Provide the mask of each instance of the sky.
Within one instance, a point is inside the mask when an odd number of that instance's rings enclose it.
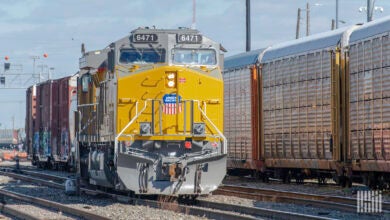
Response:
[[[8,85],[29,86],[32,73],[41,73],[42,81],[50,74],[52,78],[58,78],[74,74],[78,71],[78,60],[81,55],[81,43],[85,44],[87,51],[101,49],[113,42],[129,34],[132,30],[142,26],[154,26],[161,28],[191,27],[192,22],[193,0],[36,0],[0,0],[0,74],[4,73],[3,62],[11,62],[11,68],[8,73],[23,73],[23,75],[7,78]],[[295,39],[298,8],[305,9],[307,1],[310,6],[310,35],[331,30],[331,22],[335,17],[336,0],[251,0],[251,46],[252,50]],[[222,44],[228,51],[224,56],[229,56],[246,51],[246,40],[245,0],[196,0],[196,28],[205,35]],[[25,115],[25,89],[2,89],[0,84],[0,129],[24,127]],[[366,22],[367,16],[365,12],[359,12],[359,8],[367,4],[367,0],[339,0],[339,27],[347,26]],[[374,19],[390,15],[390,0],[375,0],[375,6],[384,8],[383,13],[378,10],[374,12]],[[302,11],[301,27],[300,36],[306,35],[306,11]],[[33,57],[40,57],[35,60],[35,70]],[[43,54],[48,54],[46,59]],[[6,55],[9,59],[5,60]]]

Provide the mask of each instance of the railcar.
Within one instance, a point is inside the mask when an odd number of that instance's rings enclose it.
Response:
[[[33,152],[33,148],[34,130],[35,125],[36,121],[35,122],[36,116],[36,85],[31,85],[26,91],[26,119],[25,123],[26,141],[27,152],[30,160],[31,159],[32,159]]]
[[[80,62],[80,76],[78,82],[78,120],[77,132],[79,148],[79,162],[81,178],[91,184],[123,190],[128,190],[137,194],[174,195],[191,195],[208,194],[218,187],[225,175],[226,169],[226,155],[227,141],[223,132],[223,83],[221,71],[223,62],[223,53],[221,45],[203,35],[198,30],[186,29],[169,30],[150,28],[138,28],[129,35],[112,43],[103,50],[84,52]]]
[[[300,183],[307,177],[318,177],[319,182],[324,182],[326,177],[332,177],[341,185],[350,185],[354,177],[358,177],[372,187],[389,187],[389,147],[388,86],[389,41],[390,17],[364,24],[356,25],[276,45],[263,49],[241,54],[226,58],[224,71],[225,87],[225,120],[230,119],[225,124],[225,129],[229,143],[228,152],[228,169],[233,171],[240,170],[241,174],[251,172],[268,177],[270,174],[287,182],[294,178]]]
[[[77,73],[76,75],[65,77],[60,79],[50,80],[34,85],[27,89],[26,96],[27,101],[26,122],[26,135],[28,152],[31,158],[32,164],[36,165],[39,167],[69,169],[74,168],[74,155],[71,151],[75,152],[74,117],[74,111],[76,110],[77,80]]]
[[[390,23],[390,18],[384,18],[368,23],[352,33],[349,41],[347,67],[345,73],[345,102],[346,106],[345,119],[346,158],[351,164],[351,168],[355,175],[363,177],[363,181],[367,186],[385,188],[390,186],[390,70],[390,41],[389,37]]]

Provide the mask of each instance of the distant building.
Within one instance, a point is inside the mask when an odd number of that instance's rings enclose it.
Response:
[[[11,129],[0,129],[0,146],[18,145],[22,143],[23,141],[24,129],[13,130]]]

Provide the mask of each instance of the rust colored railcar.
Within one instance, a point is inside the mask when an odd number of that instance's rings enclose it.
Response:
[[[77,75],[54,80],[49,80],[35,85],[36,91],[35,101],[36,109],[35,118],[33,119],[33,114],[27,112],[26,117],[26,129],[31,137],[31,141],[28,146],[32,159],[32,163],[42,167],[65,167],[69,168],[73,161],[72,154],[72,149],[74,152],[74,134],[75,130],[74,123],[74,112],[77,107]],[[27,100],[31,96],[30,87],[27,91]],[[28,103],[27,108],[30,108]],[[33,120],[34,122],[29,122]]]
[[[53,147],[52,153],[54,162],[56,164],[67,164],[69,165],[71,158],[72,147],[74,147],[74,130],[75,126],[74,121],[74,111],[76,110],[77,92],[77,75],[63,78],[57,80],[58,84],[57,115],[58,117],[57,121],[58,121],[56,137],[56,143]]]
[[[389,23],[389,19],[381,19],[367,24],[352,33],[349,48],[349,67],[346,74],[347,78],[347,89],[346,103],[348,111],[346,113],[346,128],[347,156],[347,160],[351,161],[352,171],[362,176],[365,183],[371,186],[378,187],[389,184],[390,160],[390,46]]]
[[[26,113],[25,124],[26,140],[27,152],[30,158],[33,154],[33,150],[34,134],[34,128],[36,124],[36,85],[33,85],[26,90]]]
[[[58,117],[56,112],[57,106],[53,104],[57,101],[58,92],[58,83],[52,80],[48,80],[37,85],[37,109],[36,125],[34,133],[34,142],[33,159],[34,163],[37,162],[40,166],[46,164],[51,163],[51,157],[53,145],[54,143],[56,146],[57,125],[57,121]]]
[[[351,185],[352,180],[361,180],[372,188],[390,188],[390,34],[390,18],[386,17],[363,25],[356,25],[276,45],[263,50],[254,51],[226,58],[225,77],[226,83],[225,94],[227,101],[225,105],[225,117],[229,119],[225,126],[230,144],[228,148],[229,156],[236,163],[229,163],[233,169],[255,169],[267,177],[270,173],[275,177],[289,182],[292,177],[301,183],[305,177],[318,177],[319,183],[332,176],[341,185]],[[250,89],[254,80],[247,81],[256,66],[258,71],[259,86],[257,94]],[[253,108],[250,96],[254,97],[258,94],[258,114],[249,113]],[[256,167],[248,165],[247,161],[255,158],[258,162]],[[259,142],[253,142],[255,134],[259,137]],[[261,127],[252,126],[259,123]]]
[[[334,170],[337,177],[347,177],[348,169],[343,162],[345,152],[342,142],[341,113],[342,105],[340,101],[342,96],[340,86],[342,82],[342,68],[345,58],[344,48],[348,45],[349,34],[358,26],[341,29],[274,46],[268,49],[261,60],[261,73],[262,79],[261,90],[263,95],[261,100],[262,126],[262,154],[264,158],[266,167],[277,168],[281,172],[277,175],[288,182],[292,175],[301,182],[305,176],[320,176],[325,171]]]
[[[258,67],[257,63],[259,55],[265,50],[263,49],[230,57],[225,59],[223,76],[224,80],[224,106],[225,110],[224,115],[224,130],[229,143],[228,148],[228,154],[227,167],[229,172],[237,173],[237,171],[242,172],[261,171],[263,164],[260,157],[259,135],[259,127],[260,123],[258,114],[259,110],[259,97],[258,88],[259,84],[258,75]]]

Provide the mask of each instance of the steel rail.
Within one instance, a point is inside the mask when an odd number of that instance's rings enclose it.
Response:
[[[300,193],[287,191],[283,191],[271,189],[258,188],[237,186],[233,185],[222,185],[212,194],[219,194],[235,196],[242,197],[250,199],[254,199],[262,201],[269,201],[300,204],[308,204],[319,207],[324,208],[335,209],[343,211],[352,212],[356,212],[357,208],[357,203],[356,199],[345,197],[337,196],[317,195],[319,194]],[[383,212],[386,213],[390,213],[390,202],[382,202]]]
[[[235,212],[239,212],[248,215],[252,215],[256,216],[269,218],[273,219],[294,220],[328,220],[333,218],[329,218],[311,215],[283,211],[266,208],[250,207],[245,206],[228,204],[224,203],[212,202],[199,200],[197,205],[199,205],[206,208],[211,208],[220,210],[229,211],[234,210]]]
[[[255,207],[246,207],[237,205],[205,201],[200,200],[196,202],[198,207],[191,207],[175,204],[164,203],[164,206],[175,206],[180,207],[175,210],[183,213],[201,216],[205,216],[216,219],[253,219],[252,216],[269,217],[269,218],[297,220],[302,219],[309,219],[328,220],[329,218],[322,217],[297,213],[287,212],[277,210],[257,208]],[[145,205],[157,208],[163,204],[155,201],[138,199],[128,197],[104,192],[100,191],[83,188],[82,191],[90,195],[104,195],[118,201],[138,205]],[[67,177],[63,177],[47,174],[31,171],[22,171],[26,174],[56,181],[65,181]],[[47,183],[49,186],[62,189],[65,187],[61,184],[55,183],[30,177],[22,177],[24,181],[38,182],[43,185]],[[226,213],[218,211],[212,212],[203,210],[209,208],[226,211],[234,211],[244,215],[238,215],[234,213]],[[12,177],[17,178],[17,175],[11,174]]]
[[[4,204],[0,204],[0,211],[5,214],[8,215],[15,217],[19,219],[32,220],[43,220],[39,218],[28,213],[22,212],[22,211],[15,208],[8,206],[10,205]]]
[[[121,195],[113,194],[96,190],[92,190],[84,188],[81,188],[80,191],[90,195],[103,195],[113,199],[120,202],[124,202],[129,203],[135,205],[140,205],[153,207],[158,208],[170,206],[177,207],[174,211],[181,212],[179,213],[194,215],[199,216],[203,216],[214,219],[233,220],[237,219],[240,220],[251,220],[256,218],[252,216],[245,216],[241,214],[235,213],[229,213],[224,211],[216,210],[212,210],[200,207],[195,207],[183,205],[172,203],[163,203],[151,200],[141,199],[137,198],[133,198]],[[19,174],[8,172],[0,171],[0,175],[3,175],[29,182],[39,183],[39,184],[55,188],[61,189],[65,189],[64,184],[55,183],[45,180]],[[64,177],[58,177],[58,179],[62,179]],[[98,219],[96,218],[86,218],[89,219]],[[30,172],[31,175],[35,172]],[[0,195],[2,192],[0,188]],[[229,211],[233,211],[233,209]]]
[[[0,189],[0,195],[21,201],[42,206],[50,209],[54,209],[59,210],[72,216],[76,216],[81,217],[86,219],[107,220],[109,220],[109,218],[95,214],[94,213],[82,210],[68,206],[55,202],[39,198],[26,195],[2,189]]]

